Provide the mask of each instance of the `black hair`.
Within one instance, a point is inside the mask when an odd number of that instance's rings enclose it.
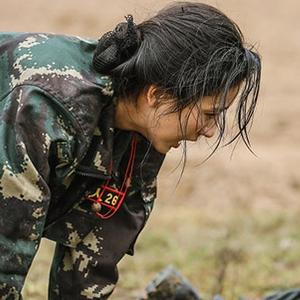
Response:
[[[170,112],[181,112],[184,108],[196,106],[204,96],[218,96],[223,109],[215,118],[219,130],[219,134],[214,151],[216,150],[224,136],[226,121],[225,100],[230,90],[235,87],[239,87],[236,115],[237,131],[230,143],[241,137],[247,147],[251,150],[248,133],[251,126],[259,92],[261,72],[261,60],[254,48],[245,46],[243,35],[237,25],[219,10],[207,4],[188,2],[176,2],[174,4],[165,8],[149,19],[137,25],[133,23],[132,15],[126,16],[126,22],[118,24],[115,30],[105,34],[99,41],[94,57],[94,66],[97,71],[112,77],[114,89],[117,96],[136,101],[140,92],[150,85],[155,85],[160,93],[169,97],[161,97],[162,101],[168,101],[172,98],[172,108]],[[182,124],[182,133],[186,125]]]

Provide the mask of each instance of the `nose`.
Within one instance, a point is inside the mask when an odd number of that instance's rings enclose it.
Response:
[[[207,138],[211,138],[215,135],[217,128],[216,124],[211,124],[210,126],[206,126],[203,130],[203,135]]]

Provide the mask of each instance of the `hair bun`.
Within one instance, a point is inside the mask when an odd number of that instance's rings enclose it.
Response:
[[[133,17],[129,14],[126,18],[126,22],[119,23],[114,30],[106,33],[99,39],[98,43],[93,59],[93,65],[97,72],[104,74],[107,74],[113,69],[127,60],[134,54],[139,47],[141,42],[141,35],[133,21]]]

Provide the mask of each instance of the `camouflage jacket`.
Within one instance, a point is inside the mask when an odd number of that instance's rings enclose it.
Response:
[[[106,220],[97,217],[86,196],[95,192],[100,185],[109,178],[114,186],[118,187],[123,179],[130,151],[131,132],[114,129],[114,107],[112,82],[109,77],[98,74],[93,70],[91,62],[97,42],[74,37],[50,34],[0,33],[0,256],[0,299],[21,299],[21,291],[26,274],[39,245],[40,239],[44,236],[57,242],[50,278],[49,299],[106,299],[111,293],[118,278],[116,263],[127,253],[133,254],[132,247],[150,212],[156,195],[156,177],[165,156],[154,150],[146,139],[139,136],[132,180],[125,201],[114,216]]]

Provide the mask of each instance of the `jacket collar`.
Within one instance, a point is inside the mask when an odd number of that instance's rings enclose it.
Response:
[[[80,175],[98,178],[110,178],[111,174],[111,166],[113,149],[114,133],[114,114],[115,110],[114,108],[113,101],[110,101],[110,103],[102,109],[97,126],[94,130],[92,137],[90,138],[90,142],[86,153],[83,159],[80,163],[76,171]]]

